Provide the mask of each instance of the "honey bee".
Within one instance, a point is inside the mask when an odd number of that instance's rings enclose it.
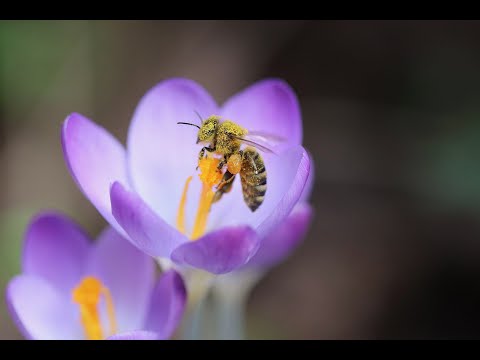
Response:
[[[225,193],[230,192],[236,175],[240,173],[244,201],[252,212],[256,211],[263,202],[267,188],[267,173],[263,159],[257,149],[267,153],[274,153],[269,148],[258,143],[252,140],[255,136],[256,132],[251,132],[230,120],[222,120],[219,116],[213,115],[203,120],[201,126],[194,124],[181,122],[177,123],[194,126],[198,128],[197,143],[207,144],[200,151],[198,156],[200,161],[205,155],[206,151],[222,156],[222,158],[218,166],[220,171],[226,167],[222,180],[218,186],[213,199],[213,203],[219,201]],[[266,138],[269,136],[258,133],[258,138]],[[241,149],[242,144],[248,145],[245,149]]]

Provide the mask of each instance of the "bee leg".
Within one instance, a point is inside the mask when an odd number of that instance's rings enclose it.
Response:
[[[227,159],[225,155],[223,159],[221,160],[223,161],[220,161],[218,166],[217,168],[218,170],[222,170],[226,163],[227,163]]]
[[[231,191],[233,183],[233,181],[235,178],[235,174],[232,174],[227,170],[224,175],[221,182],[220,183],[217,187],[217,191],[215,193],[212,203],[219,201],[224,193],[227,193]]]
[[[223,192],[229,192],[231,189],[231,185],[230,183],[234,180],[235,176],[235,174],[232,174],[227,170],[222,180],[218,186],[219,191],[221,188]]]
[[[203,147],[200,151],[198,157],[198,161],[200,161],[205,155],[205,153],[206,151],[211,152],[215,151],[215,148],[207,147]],[[197,165],[196,170],[198,170],[198,166]]]
[[[207,151],[211,152],[215,151],[215,148],[208,147],[204,147],[200,150],[198,158],[200,160],[204,157],[205,153],[205,151]]]

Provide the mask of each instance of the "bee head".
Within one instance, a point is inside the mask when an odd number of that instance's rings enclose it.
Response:
[[[198,133],[197,144],[200,142],[211,142],[213,139],[216,133],[219,122],[219,118],[218,117],[213,115],[213,116],[208,117],[202,124]]]

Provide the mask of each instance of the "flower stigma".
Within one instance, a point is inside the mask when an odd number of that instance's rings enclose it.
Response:
[[[200,171],[199,175],[202,185],[201,193],[198,207],[192,232],[190,238],[193,240],[197,239],[205,233],[206,228],[211,205],[215,194],[213,188],[221,182],[223,176],[222,172],[217,168],[221,160],[207,154],[207,156],[199,160],[198,166]],[[186,234],[185,217],[185,209],[187,198],[186,194],[192,177],[191,176],[187,178],[183,191],[177,215],[177,229],[184,234]]]
[[[113,301],[109,289],[103,285],[100,280],[92,276],[88,276],[83,278],[79,284],[72,291],[73,302],[79,305],[80,313],[80,319],[84,329],[85,335],[88,340],[100,340],[105,338],[101,322],[99,308],[99,303],[103,294],[106,305],[109,324],[109,335],[114,335],[117,331],[117,326],[115,316]]]

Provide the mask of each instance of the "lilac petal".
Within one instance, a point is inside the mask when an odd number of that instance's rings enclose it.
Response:
[[[109,190],[110,185],[117,180],[127,184],[126,155],[124,147],[107,131],[90,120],[79,114],[73,113],[66,118],[62,131],[62,142],[65,159],[71,173],[77,184],[85,195],[110,224],[122,232],[111,213]]]
[[[175,330],[178,326],[183,316],[187,299],[185,285],[180,275],[173,270],[169,270],[162,275],[157,284],[152,294],[149,311],[145,320],[145,329],[153,331],[157,334],[158,339],[166,339],[170,338]]]
[[[31,222],[26,232],[23,252],[22,267],[25,274],[36,275],[43,278],[60,291],[67,293],[77,284],[84,270],[90,246],[89,240],[86,234],[81,230],[77,224],[65,216],[54,212],[38,214]]]
[[[306,203],[298,203],[284,222],[283,222],[267,236],[263,239],[257,252],[248,263],[245,267],[256,267],[265,268],[270,267],[278,263],[287,257],[296,247],[304,237],[311,222],[313,211],[310,205]]]
[[[140,102],[133,117],[130,127],[127,141],[129,170],[133,186],[139,194],[153,210],[170,224],[174,225],[176,212],[185,181],[195,170],[201,145],[196,145],[198,129],[192,126],[178,125],[177,122],[187,122],[200,125],[200,120],[195,111],[205,118],[213,114],[218,114],[218,109],[215,102],[205,89],[193,81],[179,78],[163,81],[146,93]]]
[[[80,321],[78,317],[78,310],[69,297],[67,297],[45,280],[39,277],[32,275],[21,275],[12,279],[8,285],[6,293],[6,299],[8,308],[18,327],[26,338],[31,339],[79,339],[83,338],[83,334]]]
[[[92,252],[86,274],[95,276],[100,279],[110,291],[114,304],[116,319],[119,331],[124,331],[142,328],[144,318],[149,301],[151,290],[154,284],[154,260],[139,250],[122,237],[112,228],[107,228],[100,236]]]
[[[311,194],[313,190],[315,177],[315,171],[314,162],[311,160],[310,165],[310,169],[306,183],[302,193],[300,197],[299,202],[307,202],[310,200]],[[310,159],[311,159],[312,159],[310,152],[308,152]]]
[[[273,161],[270,168],[270,173],[274,178],[277,176],[285,176],[278,184],[273,181],[270,182],[271,200],[265,200],[265,210],[268,215],[262,221],[256,229],[259,236],[264,237],[274,229],[288,216],[299,199],[302,193],[308,178],[310,170],[310,159],[306,151],[301,147],[295,147],[292,152],[287,153],[283,161],[278,158]],[[273,205],[273,211],[268,213],[269,206]],[[279,193],[280,201],[274,204]]]
[[[136,193],[126,190],[120,183],[116,182],[111,186],[111,194],[112,212],[115,218],[129,236],[130,241],[141,250],[152,256],[169,257],[172,251],[180,244],[188,240],[186,237],[155,214],[150,208]]]
[[[288,84],[282,80],[278,79],[267,79],[258,82],[232,97],[222,106],[221,115],[226,118],[238,123],[251,131],[259,131],[264,133],[271,134],[284,138],[287,146],[300,145],[302,141],[302,126],[300,109],[298,101],[294,92]]]
[[[285,219],[299,199],[309,175],[310,160],[306,151],[300,146],[296,146],[279,155],[264,156],[267,175],[267,190],[263,204],[253,213],[244,202],[240,180],[236,180],[230,193],[224,195],[224,199],[213,205],[211,217],[212,223],[218,226],[224,226],[246,224],[254,228],[261,239]]]
[[[188,242],[179,246],[172,254],[172,260],[181,265],[187,265],[205,270],[215,274],[220,274],[227,273],[245,264],[254,255],[258,248],[259,244],[257,235],[249,226],[238,226],[236,227],[227,227],[209,233],[197,240]]]
[[[105,340],[157,340],[159,335],[153,332],[142,330],[136,330],[138,331],[134,331],[126,332],[110,336]]]

